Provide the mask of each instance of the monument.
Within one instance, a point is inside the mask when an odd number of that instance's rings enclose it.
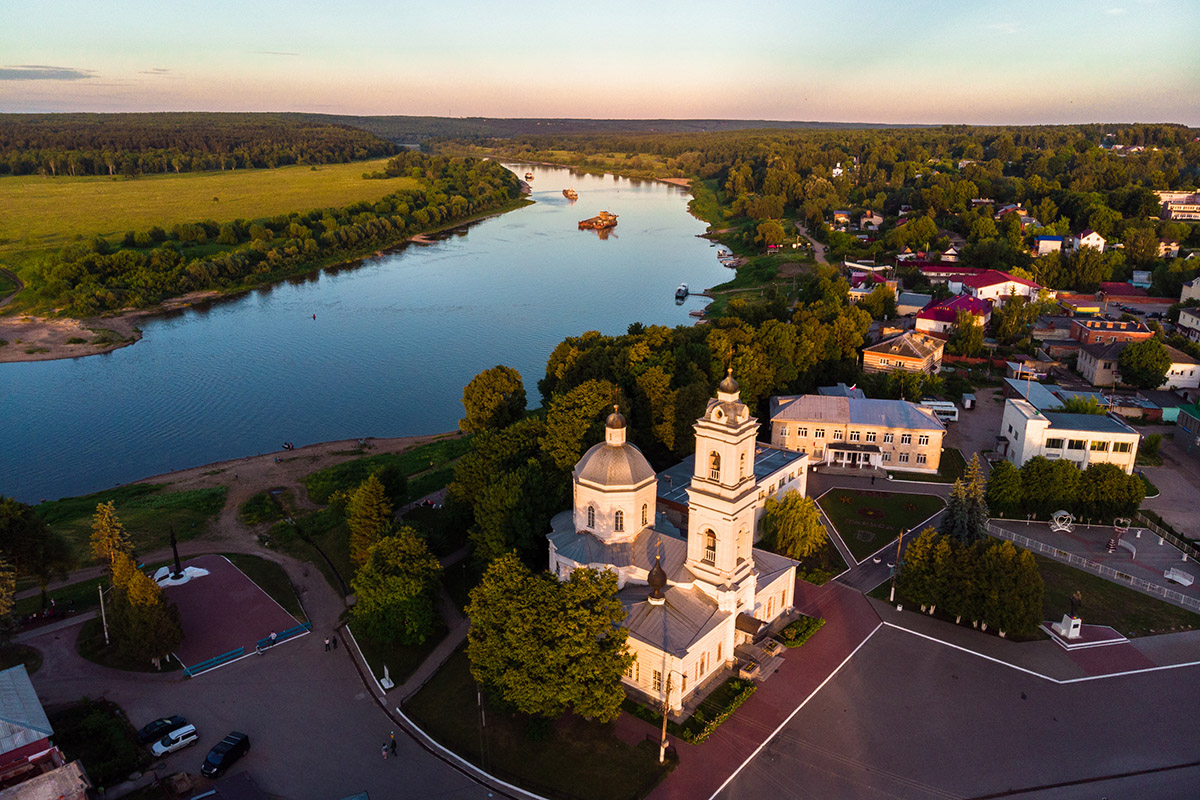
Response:
[[[1061,637],[1070,640],[1078,639],[1081,635],[1082,621],[1077,615],[1082,603],[1081,593],[1077,590],[1070,598],[1071,609],[1069,614],[1065,614],[1062,621],[1052,625],[1054,632]]]

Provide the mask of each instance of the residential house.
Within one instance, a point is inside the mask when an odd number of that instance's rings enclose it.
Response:
[[[1138,390],[1137,396],[1155,404],[1161,411],[1161,419],[1163,423],[1177,423],[1180,410],[1192,404],[1179,394],[1175,392],[1163,390]]]
[[[966,295],[956,295],[939,301],[932,302],[917,313],[915,328],[918,332],[941,334],[951,332],[957,321],[957,316],[960,311],[970,314],[977,323],[986,327],[990,320],[992,307],[990,302]]]
[[[888,372],[900,370],[935,374],[940,370],[945,342],[933,337],[911,331],[863,348],[863,369],[867,372]]]
[[[1129,343],[1119,341],[1115,343],[1084,345],[1081,349],[1076,368],[1083,377],[1093,386],[1116,386],[1122,382],[1118,364],[1120,354]],[[1193,389],[1200,388],[1200,361],[1167,344],[1166,349],[1172,360],[1163,383],[1157,389]]]
[[[1019,467],[1035,456],[1073,461],[1081,470],[1095,463],[1112,463],[1132,475],[1141,434],[1127,424],[1112,416],[1041,411],[1025,400],[1008,398],[1005,402],[1000,431],[997,438],[997,453]]]
[[[1191,299],[1200,301],[1200,278],[1194,278],[1182,284],[1180,302],[1184,302]]]
[[[1073,318],[1069,336],[1085,345],[1104,343],[1139,341],[1151,338],[1155,334],[1141,321],[1126,321],[1089,318]]]
[[[868,211],[861,216],[859,222],[860,229],[865,230],[876,230],[883,225],[884,218],[876,212]]]
[[[1058,252],[1062,250],[1064,240],[1062,236],[1039,236],[1034,239],[1034,246],[1033,255],[1038,257],[1054,252]]]
[[[1174,438],[1174,443],[1184,449],[1187,453],[1195,455],[1200,454],[1200,404],[1193,404],[1179,408],[1177,415],[1177,425],[1179,430]]]
[[[1106,240],[1102,236],[1092,229],[1086,229],[1072,238],[1072,247],[1076,251],[1084,247],[1092,247],[1100,252],[1104,252],[1106,244]]]
[[[839,226],[843,228],[849,224],[850,220],[850,212],[847,210],[834,210],[832,217],[832,223],[835,228]]]
[[[1071,339],[1071,330],[1073,323],[1077,318],[1064,315],[1040,315],[1033,325],[1032,330],[1032,337],[1043,342],[1058,342]]]
[[[949,262],[953,263],[959,261],[960,252],[959,248],[952,244],[941,255],[941,262]]]
[[[1043,287],[1032,281],[1014,276],[1008,273],[996,270],[989,270],[979,274],[949,281],[950,290],[957,294],[966,294],[981,300],[989,300],[996,306],[1002,305],[1014,294],[1032,301],[1037,299]]]
[[[929,262],[918,262],[914,264],[919,270],[924,278],[934,285],[945,284],[955,281],[964,277],[979,275],[988,271],[984,269]]]
[[[1158,249],[1158,256],[1161,258],[1175,258],[1179,256],[1180,250],[1180,244],[1178,240],[1170,239],[1160,239]]]
[[[897,297],[897,313],[901,316],[910,316],[915,315],[923,308],[930,304],[933,300],[932,295],[926,294],[901,291]]]
[[[1200,342],[1200,308],[1182,308],[1176,326],[1178,332],[1195,342]]]
[[[809,453],[817,464],[847,469],[908,471],[935,474],[939,466],[945,427],[929,410],[910,402],[901,400],[866,399],[812,395],[771,397],[770,404],[772,446]]]
[[[0,672],[0,787],[5,787],[0,797],[61,797],[41,793],[46,786],[57,787],[59,778],[66,776],[79,779],[70,784],[71,791],[61,796],[69,800],[83,800],[91,786],[78,761],[69,762],[51,740],[53,730],[23,664]]]

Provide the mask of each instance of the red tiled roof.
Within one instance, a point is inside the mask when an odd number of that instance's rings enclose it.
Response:
[[[1127,282],[1101,282],[1100,287],[1105,294],[1123,296],[1147,296],[1148,292],[1143,288],[1134,286]]]
[[[952,323],[957,320],[957,312],[961,310],[980,317],[987,316],[991,310],[991,304],[987,301],[964,295],[960,295],[929,304],[917,314],[918,319],[924,319]]]
[[[983,273],[964,278],[961,282],[964,286],[979,289],[1010,282],[1029,287],[1042,288],[1035,282],[1020,278],[998,270],[988,270]]]

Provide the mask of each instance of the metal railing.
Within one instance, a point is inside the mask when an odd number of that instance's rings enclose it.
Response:
[[[1135,516],[1135,521],[1138,527],[1145,527],[1169,543],[1194,560],[1200,562],[1200,550],[1193,541],[1183,539],[1178,536],[1167,531],[1138,512]]]
[[[1030,550],[1045,554],[1053,558],[1095,573],[1115,582],[1125,584],[1139,590],[1192,610],[1200,611],[1200,600],[1182,594],[1082,557],[1008,530],[989,522],[987,526],[988,533],[999,538],[1006,539]]]
[[[202,673],[244,656],[244,647],[239,647],[220,655],[206,660],[185,669],[184,674],[188,677],[194,677]]]
[[[277,634],[273,634],[274,638],[270,636],[260,639],[256,644],[256,649],[260,652],[294,637],[311,631],[312,626],[311,622],[306,622],[283,631]]]

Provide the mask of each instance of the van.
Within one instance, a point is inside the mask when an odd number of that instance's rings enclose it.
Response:
[[[244,733],[233,731],[210,751],[200,770],[205,777],[214,778],[222,774],[249,751],[249,737]]]
[[[198,739],[198,732],[194,725],[188,724],[169,732],[150,747],[153,757],[159,758],[195,743]]]

